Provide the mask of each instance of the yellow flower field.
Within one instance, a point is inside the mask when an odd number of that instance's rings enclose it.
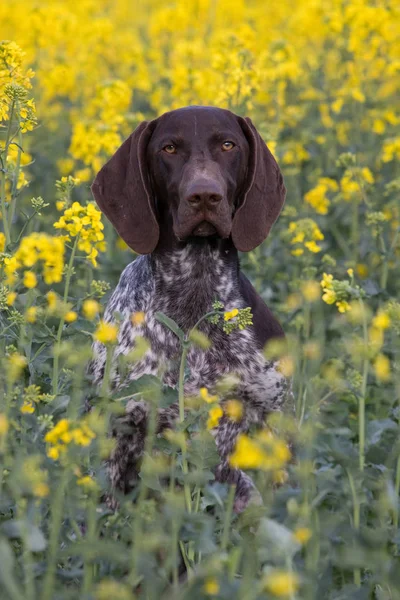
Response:
[[[15,600],[132,600],[187,599],[400,600],[399,550],[400,438],[400,265],[400,4],[394,0],[318,0],[274,3],[257,0],[142,0],[80,0],[4,0],[0,5],[0,542],[0,598]],[[232,382],[223,381],[217,391],[202,388],[197,398],[183,398],[184,368],[179,390],[163,387],[157,378],[145,377],[114,393],[108,360],[101,389],[95,389],[86,372],[94,339],[105,344],[110,357],[119,329],[103,320],[104,305],[124,266],[135,257],[98,210],[89,190],[95,174],[139,123],[174,108],[192,104],[218,106],[251,118],[280,165],[288,192],[286,204],[267,242],[241,258],[242,268],[284,326],[288,341],[268,344],[264,356],[279,360],[282,373],[293,378],[294,415],[272,414],[263,427],[240,436],[229,460],[231,465],[247,470],[260,493],[240,516],[233,511],[234,487],[214,483],[213,469],[218,460],[212,430],[222,418],[241,421],[243,408],[237,398],[223,399]],[[148,400],[151,414],[179,398],[182,424],[165,436],[156,435],[151,417],[138,485],[113,511],[106,502],[109,487],[104,464],[111,451],[110,421],[120,414],[131,395]],[[213,320],[226,334],[252,325],[248,309],[227,309],[218,302],[210,308]],[[208,347],[209,339],[198,329],[183,333],[182,366],[189,346]],[[149,345],[142,337],[124,365],[141,359]],[[130,319],[139,328],[147,315],[137,312]]]

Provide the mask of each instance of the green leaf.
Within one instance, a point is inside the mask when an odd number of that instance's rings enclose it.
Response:
[[[155,315],[156,320],[168,327],[180,340],[182,342],[184,342],[185,338],[185,334],[175,321],[170,318],[163,313],[161,312],[156,312]]]
[[[35,552],[41,552],[46,549],[47,544],[46,540],[41,530],[37,526],[22,520],[12,520],[5,522],[2,526],[2,530],[9,539],[25,539],[28,550]]]

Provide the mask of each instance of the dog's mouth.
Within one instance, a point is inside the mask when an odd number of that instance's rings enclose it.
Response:
[[[216,227],[207,221],[204,220],[199,223],[194,229],[192,233],[194,236],[205,237],[213,235],[217,233],[217,231]]]

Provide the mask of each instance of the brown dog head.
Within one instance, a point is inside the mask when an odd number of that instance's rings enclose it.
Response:
[[[97,203],[127,244],[138,253],[144,254],[152,252],[158,244],[160,233],[160,224],[164,222],[166,213],[170,217],[174,234],[179,241],[187,241],[192,236],[208,236],[231,237],[236,249],[249,252],[266,238],[284,203],[285,189],[278,165],[250,120],[239,117],[227,110],[210,107],[193,106],[171,111],[150,122],[142,122],[98,174],[92,186],[92,191]]]

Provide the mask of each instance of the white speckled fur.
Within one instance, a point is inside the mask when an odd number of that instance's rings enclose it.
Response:
[[[114,358],[133,350],[137,336],[143,336],[150,342],[150,348],[142,359],[131,366],[127,378],[122,381],[114,365],[113,376],[115,386],[123,385],[146,374],[162,374],[166,385],[176,386],[178,377],[177,366],[181,351],[178,338],[165,326],[155,319],[155,312],[160,311],[174,319],[184,331],[189,331],[203,314],[212,309],[212,301],[219,299],[227,310],[246,307],[240,292],[237,271],[218,248],[188,244],[182,249],[159,256],[142,256],[126,267],[106,309],[105,320],[112,321],[119,315],[121,319],[119,336]],[[238,433],[247,430],[252,423],[261,424],[269,412],[282,409],[287,391],[287,381],[277,369],[275,364],[265,360],[255,341],[253,328],[233,331],[230,335],[224,334],[220,327],[205,321],[200,328],[212,342],[210,349],[204,350],[194,346],[189,350],[187,361],[190,375],[185,384],[186,394],[196,394],[202,386],[212,390],[221,375],[236,374],[240,382],[234,394],[244,401],[245,413],[242,422],[238,424],[223,417],[215,433],[217,445],[221,456],[221,463],[216,470],[216,479],[237,483],[237,504],[244,507],[251,492],[251,479],[242,472],[229,467],[227,457],[232,450]],[[122,420],[137,430],[129,435],[116,431],[117,446],[108,463],[113,487],[126,491],[133,485],[137,475],[136,464],[142,454],[147,410],[145,404],[131,401],[127,407],[127,414]],[[100,381],[104,373],[106,350],[102,344],[95,342],[91,371],[96,382]],[[160,428],[172,426],[179,413],[175,405],[160,412]],[[143,325],[132,325],[131,314],[139,311],[146,313]]]

